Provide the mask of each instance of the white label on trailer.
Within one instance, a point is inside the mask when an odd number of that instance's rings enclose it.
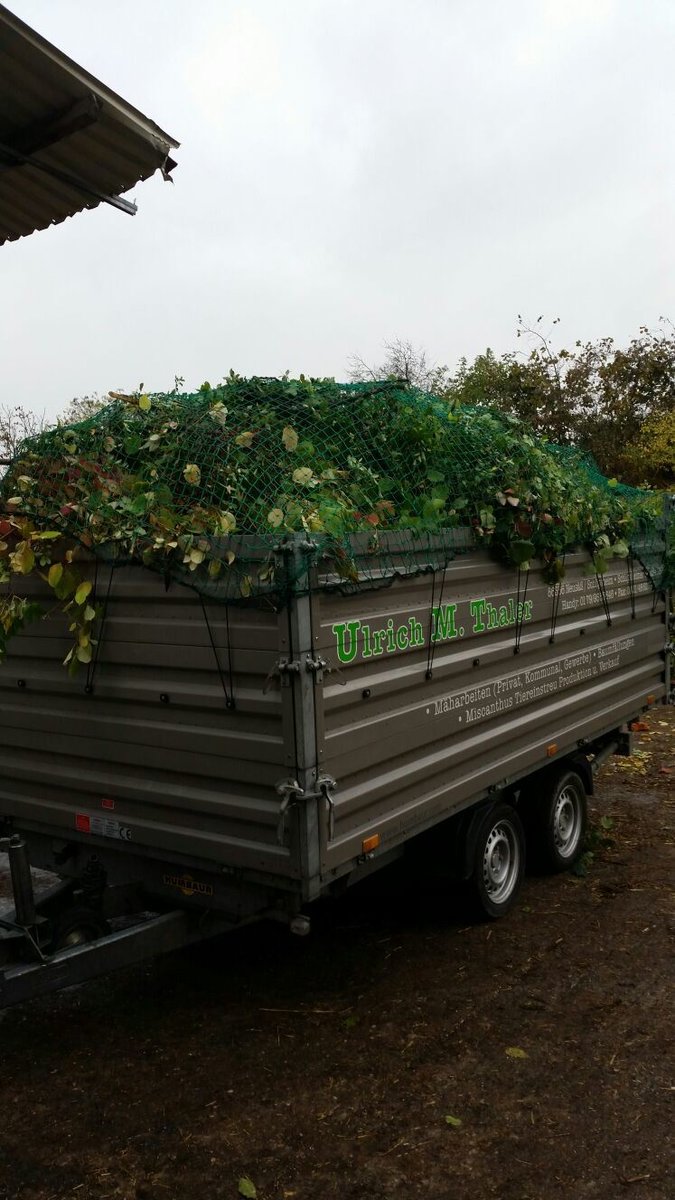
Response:
[[[90,832],[95,835],[127,841],[132,841],[132,832],[130,827],[123,825],[117,820],[107,817],[96,815],[92,815],[90,819]]]

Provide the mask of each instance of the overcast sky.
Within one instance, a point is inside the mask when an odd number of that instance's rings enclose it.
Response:
[[[663,314],[675,317],[675,4],[671,0],[162,0],[5,0],[15,13],[180,141],[173,186],[156,177],[128,193],[140,206],[133,219],[105,205],[0,249],[0,343],[2,350],[2,399],[54,414],[73,396],[121,387],[167,388],[181,374],[189,387],[220,379],[231,368],[246,374],[306,373],[344,377],[352,352],[377,363],[385,339],[401,336],[425,347],[433,360],[455,364],[461,355],[515,348],[516,315],[560,317],[559,342],[610,334],[622,342]]]

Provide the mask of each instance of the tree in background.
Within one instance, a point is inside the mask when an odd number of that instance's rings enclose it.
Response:
[[[66,425],[73,424],[86,419],[93,415],[110,402],[110,397],[102,397],[97,393],[80,397],[73,398],[58,419],[58,423]]]
[[[48,420],[44,412],[36,414],[18,405],[5,405],[0,405],[0,466],[7,463],[14,455],[19,445],[25,438],[33,436],[50,427],[54,422]],[[85,419],[101,409],[109,401],[97,394],[72,399],[55,423],[72,424]]]
[[[37,414],[18,406],[13,406],[2,404],[0,408],[0,465],[12,458],[19,444],[26,438],[34,435],[47,428],[49,423],[44,413]]]
[[[374,367],[369,366],[360,355],[352,355],[348,361],[348,369],[349,377],[352,382],[366,382],[372,380],[394,379],[404,384],[446,398],[449,377],[449,367],[429,364],[425,349],[415,348],[409,340],[395,339],[384,343],[384,357],[382,362]]]
[[[605,475],[638,485],[643,483],[666,488],[675,486],[675,326],[664,319],[656,331],[644,326],[626,348],[619,348],[611,337],[587,342],[576,341],[573,349],[554,349],[552,334],[558,320],[547,334],[542,329],[542,317],[530,325],[520,317],[517,336],[531,343],[528,352],[509,351],[497,357],[490,348],[470,362],[463,358],[452,375],[446,367],[429,367],[425,352],[400,339],[385,344],[385,361],[372,370],[360,359],[351,359],[351,379],[394,377],[429,391],[455,405],[490,405],[527,421],[539,435],[562,445],[575,445],[592,453]]]

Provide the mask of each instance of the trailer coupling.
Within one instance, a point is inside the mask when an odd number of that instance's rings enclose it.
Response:
[[[209,914],[208,928],[193,915],[181,909],[153,916],[133,926],[115,931],[93,941],[61,949],[50,955],[41,952],[39,961],[23,961],[12,963],[0,969],[0,1009],[70,986],[82,983],[110,971],[139,964],[150,958],[230,930],[233,923]],[[2,921],[3,929],[11,923]]]
[[[104,919],[82,905],[73,906],[73,882],[62,881],[36,897],[34,893],[27,842],[18,834],[0,838],[0,850],[8,854],[15,907],[0,911],[0,1009],[61,988],[84,982],[106,972],[135,965],[153,957],[231,930],[235,922],[221,914],[209,911],[195,912],[180,909],[138,916],[112,931]],[[64,928],[58,917],[64,913],[72,917],[67,936],[58,936]]]

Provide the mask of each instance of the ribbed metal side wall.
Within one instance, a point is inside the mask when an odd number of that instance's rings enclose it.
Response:
[[[324,845],[323,868],[329,870],[361,854],[362,839],[378,831],[383,846],[400,841],[405,833],[466,805],[485,790],[515,779],[633,717],[642,707],[665,696],[665,630],[663,604],[654,609],[652,590],[639,567],[632,590],[627,564],[620,562],[602,579],[584,574],[587,556],[569,558],[567,574],[559,593],[545,584],[539,571],[531,571],[525,594],[525,580],[476,552],[449,565],[443,585],[429,576],[397,580],[390,588],[353,597],[317,596],[314,608],[315,633],[322,652],[341,672],[327,675],[317,719],[321,769],[336,778],[334,837]],[[432,607],[441,607],[445,624],[438,641],[430,644]],[[515,621],[518,600],[524,603],[520,645]],[[559,602],[557,621],[552,623],[555,599]],[[601,588],[609,605],[610,626]]]
[[[77,839],[76,814],[109,819],[109,837],[115,837],[115,821],[131,831],[129,850],[163,852],[288,876],[298,874],[288,849],[278,844],[279,797],[274,786],[289,773],[294,740],[289,689],[263,690],[265,678],[285,645],[287,619],[252,607],[206,606],[227,693],[233,684],[235,708],[228,708],[200,599],[190,590],[174,584],[166,593],[162,579],[138,568],[115,570],[91,693],[86,693],[87,669],[82,665],[73,680],[61,664],[70,644],[64,621],[54,618],[39,622],[15,639],[0,672],[0,816],[14,816],[18,824]],[[98,590],[101,603],[106,595],[108,571],[101,569]],[[124,850],[123,841],[105,842]]]

